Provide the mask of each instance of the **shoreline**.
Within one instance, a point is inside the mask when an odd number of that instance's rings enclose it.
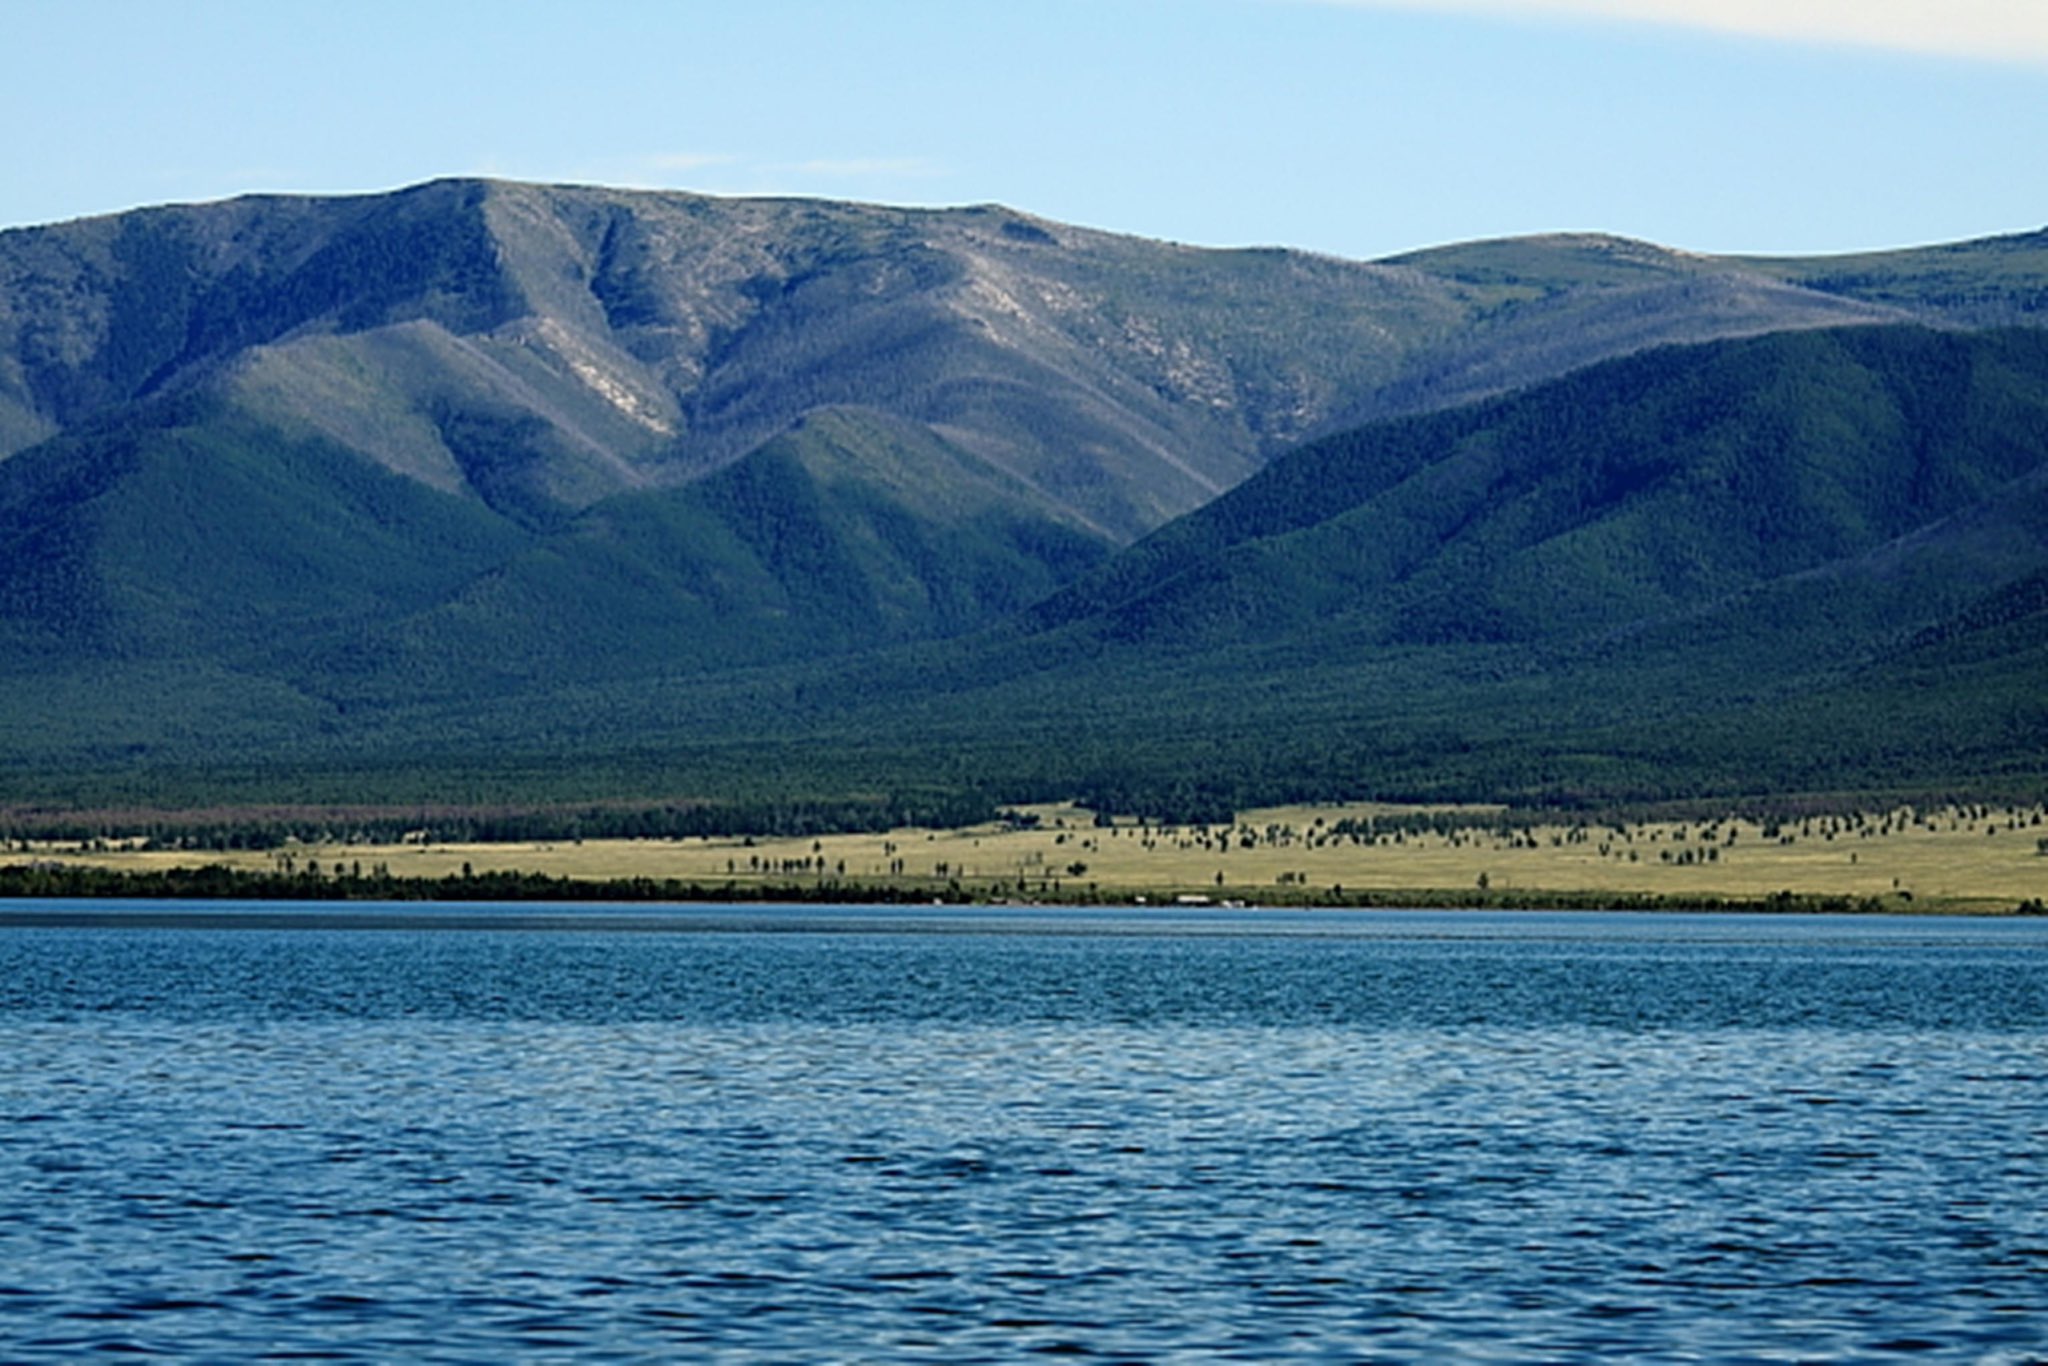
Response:
[[[1398,910],[1607,911],[1727,914],[1844,914],[2024,916],[2048,915],[2040,898],[2001,904],[1993,899],[1913,900],[1785,890],[1755,897],[1524,888],[1221,889],[1217,894],[1184,889],[1072,891],[1034,895],[957,885],[879,884],[826,879],[814,882],[691,881],[647,878],[594,879],[502,871],[459,873],[438,877],[252,872],[215,864],[152,870],[124,870],[90,865],[0,864],[0,924],[17,925],[77,916],[74,912],[41,916],[12,908],[6,903],[30,900],[237,901],[320,904],[522,905],[943,906],[961,907],[1122,908],[1138,911],[1255,910]],[[126,914],[106,919],[136,925],[138,916]]]
[[[1125,906],[1230,905],[1289,907],[1877,912],[1909,914],[2010,914],[2048,899],[2048,805],[1915,807],[1769,818],[1759,814],[1657,819],[1539,820],[1493,808],[1403,808],[1369,804],[1259,809],[1224,825],[1158,825],[1104,817],[1069,802],[1005,809],[999,819],[976,824],[780,835],[662,835],[450,840],[428,827],[381,838],[347,824],[208,845],[160,833],[13,840],[0,847],[0,895],[223,898],[342,901],[562,901]]]

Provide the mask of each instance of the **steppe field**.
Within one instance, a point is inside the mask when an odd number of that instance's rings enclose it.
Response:
[[[973,827],[790,839],[704,838],[473,844],[424,842],[295,845],[279,850],[221,852],[49,844],[27,852],[38,860],[142,871],[215,863],[250,871],[431,879],[506,871],[580,880],[668,879],[706,889],[891,890],[998,900],[1208,900],[1281,905],[1400,893],[1511,905],[1521,896],[1613,894],[1618,902],[1751,902],[1786,892],[1798,898],[1848,898],[1897,910],[2004,911],[2048,897],[2048,813],[2040,806],[1947,806],[1796,818],[1532,823],[1487,809],[1348,806],[1278,808],[1247,812],[1230,826],[1100,825],[1094,813],[1065,804],[1019,807],[1004,821]]]

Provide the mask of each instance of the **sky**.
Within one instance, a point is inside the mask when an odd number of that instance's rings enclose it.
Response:
[[[49,0],[0,0],[0,228],[250,192],[361,193],[452,175],[928,205],[996,202],[1064,222],[1207,246],[1285,245],[1365,260],[1456,241],[1533,232],[1602,230],[1707,253],[1826,254],[2036,230],[2048,213],[2048,0],[840,0]]]

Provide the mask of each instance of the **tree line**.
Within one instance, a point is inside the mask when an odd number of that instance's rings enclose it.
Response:
[[[0,848],[27,849],[31,842],[73,842],[83,845],[135,842],[148,849],[207,851],[268,850],[295,844],[508,843],[709,837],[794,838],[836,833],[870,833],[906,826],[953,828],[995,820],[998,806],[982,791],[959,789],[882,796],[669,804],[639,807],[600,806],[353,812],[313,808],[271,815],[240,815],[216,819],[173,813],[16,813],[0,818]]]

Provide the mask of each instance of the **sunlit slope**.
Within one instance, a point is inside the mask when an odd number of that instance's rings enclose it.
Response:
[[[1207,500],[1289,444],[1362,418],[1449,404],[1656,343],[1942,312],[1942,297],[1864,298],[1841,288],[1839,267],[1719,260],[1611,238],[1532,238],[1358,264],[1286,250],[1211,251],[1100,233],[997,208],[915,211],[819,201],[750,200],[476,181],[439,181],[390,194],[328,199],[269,196],[156,209],[0,234],[0,454],[159,394],[210,385],[265,423],[320,435],[419,481],[528,518],[635,488],[681,483],[743,456],[816,407],[860,405],[919,422],[1039,488],[1113,537],[1127,539]],[[1971,296],[2021,309],[2041,281],[1977,246],[1990,271]]]

